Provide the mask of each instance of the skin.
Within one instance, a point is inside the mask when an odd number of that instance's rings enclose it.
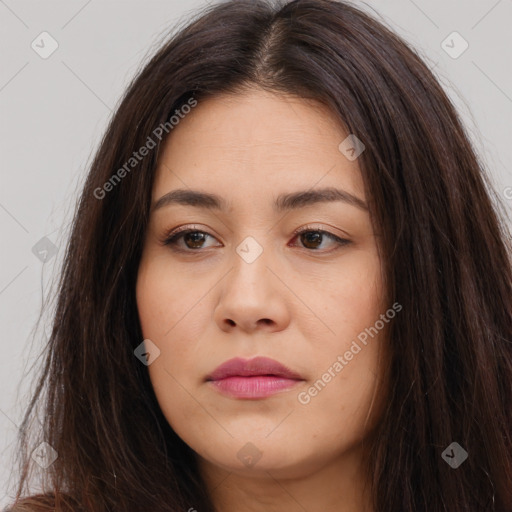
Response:
[[[385,305],[381,262],[369,211],[344,202],[324,202],[277,214],[271,207],[277,194],[327,187],[339,188],[367,201],[358,162],[348,160],[337,147],[348,135],[325,107],[302,99],[250,89],[235,95],[219,96],[202,101],[172,131],[159,158],[152,194],[152,204],[171,190],[183,188],[218,194],[229,203],[228,211],[212,211],[194,206],[171,204],[152,211],[137,279],[137,303],[143,335],[157,346],[161,354],[147,367],[160,406],[171,427],[197,453],[201,474],[219,511],[359,512],[372,510],[362,465],[365,452],[361,442],[368,439],[382,414],[384,330],[380,331],[305,405],[297,398],[327,372],[364,329],[372,326],[390,306]],[[234,357],[251,358],[257,355],[274,358],[304,378],[293,388],[263,399],[251,400],[224,396],[205,381],[207,375],[223,362]],[[207,234],[199,242],[183,236],[176,244],[186,252],[176,252],[163,242],[171,229],[184,225]],[[264,250],[250,265],[235,250],[247,236],[253,237]],[[322,229],[351,243],[342,247],[325,235],[320,241],[292,234],[295,229],[308,226],[312,230]],[[250,453],[246,443],[252,443],[261,457],[250,466],[236,455]]]

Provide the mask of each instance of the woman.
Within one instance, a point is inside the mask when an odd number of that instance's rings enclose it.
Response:
[[[64,266],[54,324],[40,383],[21,430],[21,480],[14,510],[161,511],[309,510],[363,512],[512,511],[512,283],[509,232],[494,208],[485,175],[452,104],[422,60],[387,28],[349,4],[325,0],[297,0],[277,6],[265,2],[236,0],[213,6],[167,42],[133,81],[112,120],[90,170],[75,217]],[[38,469],[45,492],[29,498],[28,469]],[[44,405],[44,429],[29,429],[39,403]]]

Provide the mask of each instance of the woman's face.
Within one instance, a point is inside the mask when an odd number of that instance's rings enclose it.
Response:
[[[246,474],[271,471],[274,477],[296,477],[342,461],[352,454],[377,420],[382,398],[378,385],[382,370],[383,328],[390,318],[385,304],[381,266],[357,160],[342,142],[348,137],[324,107],[302,100],[253,90],[240,95],[218,97],[201,102],[173,128],[159,160],[152,195],[152,210],[137,280],[137,306],[147,350],[152,354],[148,368],[158,402],[171,427],[200,457],[202,464]],[[171,244],[164,243],[175,228],[196,232],[177,236]],[[224,372],[213,373],[220,365],[235,358],[243,359]],[[258,357],[270,358],[292,371],[287,375],[273,363],[251,360]],[[336,189],[341,192],[327,194],[324,189]]]

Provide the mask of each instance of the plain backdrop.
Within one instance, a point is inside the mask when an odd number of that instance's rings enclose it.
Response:
[[[0,150],[1,181],[0,194],[0,230],[1,234],[0,295],[1,352],[0,365],[0,506],[5,506],[13,489],[8,486],[15,438],[31,387],[32,369],[48,332],[48,321],[42,323],[33,340],[34,330],[43,299],[50,291],[49,284],[58,271],[75,205],[89,163],[114,108],[131,78],[169,30],[186,22],[197,8],[206,5],[205,1],[64,0],[60,1],[0,0]],[[512,106],[512,43],[511,38],[512,0],[371,0],[360,2],[354,3],[383,21],[416,48],[434,71],[461,114],[478,152],[485,161],[495,187],[510,212],[512,204],[512,155],[511,132]],[[46,251],[47,262],[41,261],[41,251]],[[44,55],[57,45],[57,49],[49,56]]]

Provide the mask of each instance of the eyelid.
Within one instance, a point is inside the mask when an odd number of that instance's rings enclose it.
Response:
[[[201,226],[192,224],[193,225],[184,224],[186,225],[179,226],[166,231],[165,236],[167,238],[170,236],[177,234],[181,232],[190,230],[195,231],[203,231],[203,229]]]
[[[172,229],[165,232],[164,239],[165,240],[174,235],[176,235],[184,231],[201,231],[206,233],[212,236],[216,236],[211,234],[198,225],[183,225]],[[334,236],[340,237],[329,231],[330,227],[326,226],[309,224],[301,227],[293,231],[293,235],[299,234],[305,231],[323,231]],[[351,237],[346,232],[342,236]]]
[[[332,227],[323,225],[321,223],[316,225],[310,224],[301,227],[294,230],[293,234],[296,235],[301,233],[305,231],[316,231],[323,232],[327,234],[336,238],[342,239],[344,237],[350,238],[350,235],[344,232],[342,235],[337,235],[331,232]]]

